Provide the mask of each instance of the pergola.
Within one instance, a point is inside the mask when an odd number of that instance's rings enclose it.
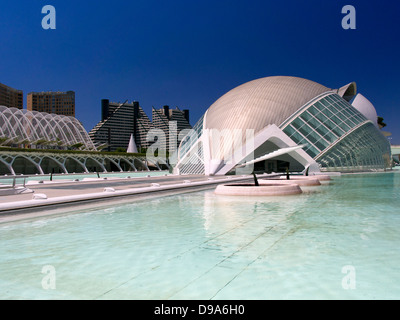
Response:
[[[0,145],[28,145],[34,148],[41,148],[41,146],[66,148],[72,146],[78,146],[84,150],[96,150],[94,145],[88,134],[80,122],[75,117],[25,110],[27,109],[8,108],[4,106],[0,106]]]

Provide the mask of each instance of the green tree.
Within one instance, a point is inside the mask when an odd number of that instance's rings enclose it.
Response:
[[[383,122],[384,119],[382,117],[378,116],[377,121],[378,124],[381,129],[385,127],[386,127],[387,124]]]

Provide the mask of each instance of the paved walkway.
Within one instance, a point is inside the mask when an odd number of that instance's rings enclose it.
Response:
[[[99,178],[90,178],[79,181],[56,180],[51,182],[47,181],[40,183],[33,181],[29,184],[26,184],[26,187],[36,193],[41,193],[46,194],[48,198],[61,197],[85,194],[90,194],[103,192],[104,188],[109,187],[119,190],[148,187],[155,183],[162,185],[181,183],[185,181],[203,181],[207,180],[207,177],[198,175],[194,175],[190,176],[163,176],[132,178]],[[17,201],[32,200],[32,193],[24,193],[16,195],[9,195],[0,197],[0,203],[8,203]]]
[[[66,207],[78,208],[79,206],[108,205],[115,203],[121,203],[131,201],[135,198],[144,198],[195,191],[214,188],[219,184],[237,181],[253,181],[253,175],[241,176],[230,176],[210,177],[202,175],[186,175],[180,176],[169,175],[167,176],[159,176],[135,178],[90,178],[79,181],[44,181],[43,183],[33,182],[26,185],[30,192],[18,194],[0,196],[0,222],[8,221],[11,215],[24,214],[25,218],[31,214],[35,216],[46,214],[44,211],[53,210],[61,210],[65,211]],[[268,177],[268,175],[262,175],[262,177]],[[40,199],[34,199],[35,196]]]

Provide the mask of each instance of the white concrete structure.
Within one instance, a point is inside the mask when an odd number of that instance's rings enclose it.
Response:
[[[133,134],[131,134],[130,141],[127,149],[127,153],[138,153],[138,150],[136,144],[134,140]]]
[[[235,196],[282,196],[302,194],[302,191],[298,184],[282,184],[276,183],[269,181],[271,182],[265,182],[257,187],[253,184],[232,184],[218,185],[214,193],[218,195]]]
[[[118,172],[127,171],[132,171],[169,170],[169,165],[161,158],[151,158],[142,156],[122,155],[111,155],[91,153],[81,153],[79,154],[71,153],[33,152],[2,151],[0,154],[0,174],[28,174],[75,173],[104,172],[109,172],[114,171]]]
[[[357,94],[352,103],[353,106],[360,112],[369,120],[379,129],[378,123],[377,122],[378,116],[376,111],[372,103],[366,98],[361,94]]]
[[[254,170],[281,172],[290,167],[290,171],[303,171],[308,169],[310,173],[324,171],[360,171],[383,170],[390,166],[390,147],[386,139],[376,126],[374,107],[360,94],[356,100],[357,108],[349,103],[356,94],[357,88],[354,81],[339,89],[331,89],[312,81],[295,77],[276,76],[257,79],[236,87],[224,95],[211,105],[192,130],[181,142],[178,152],[178,162],[174,169],[175,173],[193,173],[209,175],[222,175],[234,173],[248,173]],[[243,168],[243,163],[252,164]],[[258,158],[264,161],[253,161]],[[295,148],[302,145],[303,149]]]

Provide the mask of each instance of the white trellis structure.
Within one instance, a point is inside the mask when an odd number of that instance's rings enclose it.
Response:
[[[153,157],[106,155],[94,152],[73,153],[63,152],[45,152],[33,151],[29,152],[19,151],[5,151],[0,152],[0,174],[39,174],[80,172],[85,173],[94,172],[167,170],[170,166],[165,160]],[[0,105],[0,145],[7,146],[13,145],[28,146],[32,149],[64,149],[77,144],[82,151],[98,151],[83,126],[75,117],[31,111],[24,109],[8,108]]]
[[[41,148],[44,144],[46,147],[53,146],[64,148],[75,145],[80,145],[82,150],[96,150],[94,145],[88,134],[80,122],[75,117],[25,110],[27,109],[8,108],[4,106],[0,106],[0,145],[29,145],[33,148]]]
[[[62,173],[66,174],[73,173],[105,172],[148,171],[155,171],[169,170],[170,166],[165,160],[158,158],[145,157],[129,155],[125,156],[119,155],[109,155],[90,153],[75,154],[71,153],[33,152],[22,152],[2,151],[0,154],[0,174],[9,174],[13,175],[22,174],[39,174]]]

